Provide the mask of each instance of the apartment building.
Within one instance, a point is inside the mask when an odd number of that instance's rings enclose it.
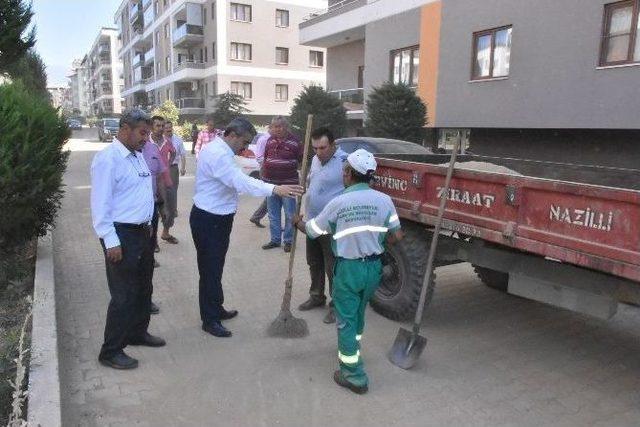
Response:
[[[60,86],[50,86],[46,88],[50,96],[51,104],[54,108],[58,108],[66,112],[70,109],[71,105],[71,95],[68,87]]]
[[[71,99],[71,109],[74,116],[88,117],[90,115],[90,110],[88,101],[89,91],[88,87],[89,81],[89,75],[88,58],[86,55],[81,59],[74,59],[70,72],[67,76],[69,80],[69,87]]]
[[[99,32],[86,58],[86,65],[88,78],[87,82],[89,113],[96,116],[116,115],[122,112],[122,104],[121,92],[123,88],[122,65],[118,55],[120,43],[118,37],[118,30],[114,28],[102,27]]]
[[[236,1],[220,0],[125,0],[115,15],[123,47],[119,54],[123,61],[125,88],[123,92],[126,107],[139,106],[150,108],[170,99],[178,106],[181,116],[199,120],[215,109],[215,95],[227,92],[239,94],[246,100],[250,116],[262,121],[275,115],[288,115],[294,99],[305,85],[325,84],[325,49],[299,46],[298,25],[305,17],[326,7],[326,0],[240,0]]]
[[[301,44],[327,48],[327,87],[339,96],[357,89],[365,96],[370,89],[384,81],[404,82],[415,88],[428,107],[428,144],[449,148],[452,134],[462,129],[467,147],[477,154],[533,158],[543,160],[637,168],[640,151],[639,111],[640,99],[636,86],[640,78],[639,0],[614,1],[610,0],[487,0],[480,2],[469,0],[406,0],[402,2],[387,0],[331,0],[326,11],[300,24]]]

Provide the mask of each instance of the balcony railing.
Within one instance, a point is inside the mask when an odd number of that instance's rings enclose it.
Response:
[[[154,61],[155,59],[155,49],[156,48],[152,47],[144,53],[144,63],[147,64]]]
[[[364,104],[364,88],[353,88],[355,89],[337,90],[333,91],[329,91],[329,93],[335,96],[343,102],[355,104]]]
[[[205,103],[204,99],[200,98],[193,97],[191,98],[181,98],[176,100],[178,109],[193,108],[197,108],[204,109],[205,107]]]
[[[188,60],[184,59],[179,62],[177,62],[174,66],[174,72],[181,71],[179,70],[186,69],[201,69],[205,68],[205,65],[203,61],[195,60]]]
[[[304,17],[301,27],[308,26],[306,21],[315,20],[318,18],[323,17],[319,20],[322,20],[326,17],[323,15],[334,15],[342,13],[344,8],[344,12],[360,6],[367,4],[367,0],[341,0],[337,1],[330,1],[327,9],[321,12],[317,13],[312,13]]]
[[[199,25],[185,24],[181,24],[173,33],[173,39],[174,47],[181,45],[191,45],[199,43],[204,39],[204,34],[203,27]]]

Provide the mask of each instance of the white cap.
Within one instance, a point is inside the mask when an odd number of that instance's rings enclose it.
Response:
[[[348,155],[347,160],[351,167],[358,172],[365,175],[370,171],[375,171],[377,166],[376,162],[373,155],[369,152],[363,149],[359,149]]]

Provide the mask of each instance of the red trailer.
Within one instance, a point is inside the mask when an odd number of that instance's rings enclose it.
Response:
[[[459,156],[460,167],[456,167],[448,194],[442,194],[448,156],[394,156],[379,158],[374,187],[391,196],[403,221],[406,237],[399,246],[390,249],[386,257],[383,283],[371,303],[375,310],[392,319],[408,319],[416,309],[419,289],[422,284],[430,237],[430,228],[434,225],[440,197],[448,198],[443,224],[446,231],[439,240],[437,266],[468,261],[474,265],[480,277],[486,284],[515,294],[608,319],[614,314],[619,300],[640,304],[640,170],[609,168],[473,156]],[[488,162],[508,168],[518,174],[495,172],[503,168],[489,166],[490,171],[477,169]],[[427,282],[431,296],[435,282],[432,276]]]

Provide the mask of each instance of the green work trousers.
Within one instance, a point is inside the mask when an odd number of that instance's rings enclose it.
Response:
[[[354,260],[337,258],[334,269],[333,290],[332,297],[335,305],[336,321],[338,337],[338,354],[340,370],[344,378],[358,386],[368,385],[368,379],[363,367],[363,363],[360,354],[360,344],[365,322],[365,311],[368,301],[373,295],[380,283],[382,274],[382,264],[379,258],[373,259],[358,259]]]

